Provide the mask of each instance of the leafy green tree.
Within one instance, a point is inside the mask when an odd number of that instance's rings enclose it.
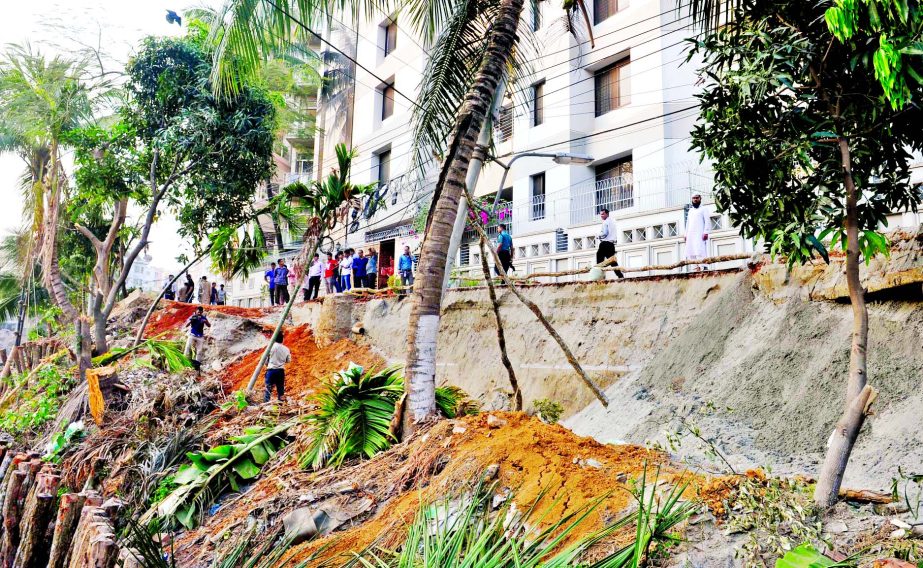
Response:
[[[119,108],[116,122],[107,128],[91,127],[74,132],[71,137],[75,146],[77,187],[70,211],[78,231],[93,245],[95,256],[91,302],[96,348],[99,353],[107,351],[106,323],[135,259],[149,243],[150,229],[163,207],[171,209],[180,221],[180,233],[200,244],[208,232],[224,227],[240,225],[252,215],[256,187],[270,178],[273,170],[272,151],[275,111],[272,103],[262,90],[245,86],[233,97],[215,98],[210,82],[210,56],[189,39],[148,38],[128,65],[125,103]],[[113,274],[113,249],[120,236],[128,242],[126,222],[129,204],[143,210],[136,237],[121,259],[117,273]],[[109,219],[108,226],[100,235],[85,224],[86,219]]]
[[[693,52],[704,57],[704,72],[709,81],[702,94],[699,121],[693,132],[693,146],[715,163],[715,202],[748,237],[766,242],[771,252],[787,256],[789,263],[807,262],[815,251],[826,253],[819,240],[830,236],[833,246],[846,249],[846,279],[854,317],[845,412],[835,428],[814,497],[822,508],[836,501],[848,458],[875,392],[867,381],[868,314],[859,273],[860,262],[880,253],[888,254],[888,241],[879,231],[890,212],[917,207],[922,196],[909,182],[910,151],[923,149],[923,116],[918,108],[908,106],[898,111],[890,104],[873,69],[862,62],[875,50],[867,45],[837,42],[824,20],[825,5],[795,0],[780,1],[743,3],[728,17],[728,23],[695,42]],[[923,95],[920,85],[907,83],[911,98]]]

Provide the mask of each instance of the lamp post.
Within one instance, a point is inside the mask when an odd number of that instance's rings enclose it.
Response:
[[[505,170],[500,182],[491,211],[495,212],[499,203],[500,193],[504,187],[505,181],[511,169],[513,163],[520,158],[529,157],[540,157],[551,158],[556,163],[562,165],[585,165],[594,161],[590,156],[565,152],[557,152],[553,153],[541,152],[524,152],[515,155],[505,164],[498,162]]]

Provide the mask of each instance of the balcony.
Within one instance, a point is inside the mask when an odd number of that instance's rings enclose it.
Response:
[[[365,232],[364,243],[374,243],[385,240],[409,236],[412,234],[413,230],[412,224],[406,224],[367,232]]]

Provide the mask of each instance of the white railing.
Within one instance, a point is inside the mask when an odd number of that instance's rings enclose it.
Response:
[[[371,231],[365,233],[364,240],[367,243],[371,243],[394,238],[409,236],[413,228],[412,224],[406,224],[404,225]]]
[[[494,215],[491,216],[484,228],[488,237],[495,237],[499,232],[499,224],[503,224],[507,226],[508,231],[512,234],[514,230],[514,217],[513,213],[512,202],[508,201],[500,201],[497,205]],[[473,229],[466,229],[463,235],[464,241],[476,240],[479,234]]]

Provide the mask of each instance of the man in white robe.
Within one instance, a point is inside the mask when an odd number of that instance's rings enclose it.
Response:
[[[707,254],[707,242],[708,236],[707,232],[709,217],[705,209],[702,205],[701,193],[693,193],[691,200],[691,207],[689,208],[686,223],[685,255],[688,260],[697,260],[706,258]],[[694,265],[694,271],[702,271],[702,265]]]

